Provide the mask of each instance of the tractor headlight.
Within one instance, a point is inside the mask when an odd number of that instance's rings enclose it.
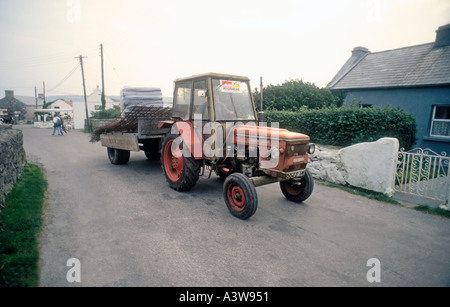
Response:
[[[310,143],[309,145],[308,143],[308,153],[310,154],[314,154],[315,150],[315,144]]]

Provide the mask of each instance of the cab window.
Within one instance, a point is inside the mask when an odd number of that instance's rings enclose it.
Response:
[[[209,106],[207,96],[207,85],[206,80],[201,80],[199,81],[195,81],[194,84],[193,108],[193,114],[192,119],[198,118],[201,117],[203,121],[204,120],[209,120]]]
[[[191,82],[183,82],[176,85],[175,96],[173,110],[173,117],[177,117],[185,120],[189,120],[191,100]]]

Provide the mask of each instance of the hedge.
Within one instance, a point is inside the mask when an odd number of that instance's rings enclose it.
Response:
[[[268,123],[275,122],[279,123],[280,127],[309,135],[312,142],[327,145],[341,146],[343,147],[362,142],[370,142],[375,141],[383,137],[394,137],[398,139],[401,147],[410,150],[416,141],[416,122],[414,117],[400,109],[382,108],[377,107],[371,108],[341,107],[343,108],[331,108],[315,110],[302,110],[298,112],[280,111],[265,111],[265,119]]]
[[[296,79],[286,81],[280,85],[268,85],[263,89],[264,109],[269,110],[297,111],[305,106],[311,109],[319,109],[327,107],[337,107],[341,106],[344,100],[342,96],[334,94],[327,88],[318,88],[315,84]],[[255,103],[259,109],[260,103],[260,94],[257,88],[254,92]]]

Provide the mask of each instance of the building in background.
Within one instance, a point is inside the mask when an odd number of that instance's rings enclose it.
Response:
[[[6,122],[10,122],[14,123],[25,122],[27,121],[27,112],[28,114],[27,106],[24,102],[18,99],[14,95],[14,91],[10,90],[6,90],[4,98],[0,99],[0,117]]]
[[[73,119],[74,129],[84,129],[85,127],[86,113],[85,102],[83,97],[78,97],[77,99],[72,101],[73,105]],[[91,116],[91,112],[99,111],[102,107],[101,94],[101,89],[97,87],[91,94],[87,96],[87,101],[88,115]],[[116,105],[120,107],[120,99],[108,96],[105,97],[106,102],[105,109],[109,109]]]
[[[327,86],[332,92],[344,94],[346,103],[358,103],[362,107],[380,106],[399,107],[414,116],[417,122],[416,147],[429,148],[439,154],[444,153],[450,154],[450,24],[440,27],[436,32],[436,41],[430,43],[373,53],[363,47],[353,48],[352,55]]]

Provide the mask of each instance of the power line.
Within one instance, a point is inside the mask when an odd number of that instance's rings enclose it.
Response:
[[[121,85],[125,84],[124,83],[121,79],[117,72],[115,67],[112,62],[107,52],[104,52],[104,54],[108,60],[119,81],[120,81]]]
[[[47,90],[47,92],[51,92],[53,91],[60,86],[72,76],[72,75],[78,68],[79,67],[77,63],[76,66],[61,80],[58,84],[51,88],[52,89]]]
[[[0,61],[0,70],[15,70],[25,68],[30,68],[40,66],[53,65],[66,63],[71,62],[73,51],[65,51],[61,52],[39,56],[35,56],[20,58],[13,58],[9,57],[5,59],[4,57]],[[88,54],[94,52],[93,48],[87,50]]]

